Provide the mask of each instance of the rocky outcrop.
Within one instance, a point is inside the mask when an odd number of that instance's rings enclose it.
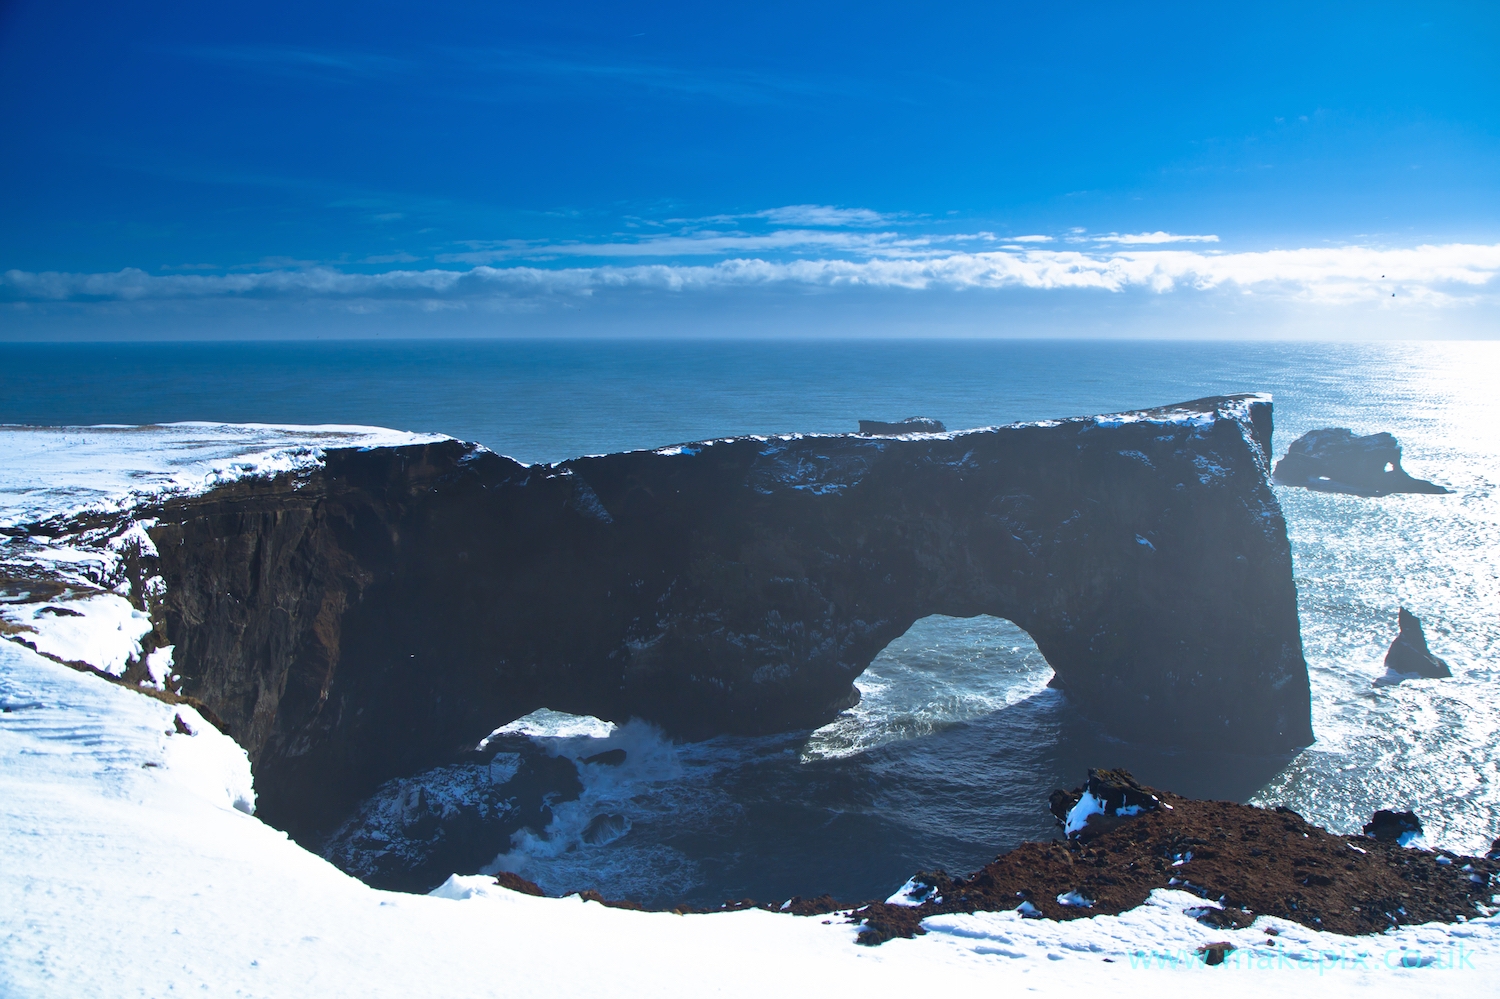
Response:
[[[946,427],[941,421],[922,417],[910,417],[900,422],[887,422],[871,420],[859,420],[859,433],[866,435],[899,435],[917,433],[941,433],[946,431]]]
[[[1401,468],[1401,449],[1393,435],[1383,432],[1361,437],[1346,428],[1325,428],[1311,431],[1294,441],[1283,458],[1275,465],[1274,478],[1277,483],[1322,491],[1368,496],[1382,496],[1394,493],[1418,493],[1445,494],[1451,490],[1411,476]]]
[[[330,451],[322,468],[296,476],[240,481],[148,511],[165,589],[157,614],[162,641],[173,643],[184,692],[207,702],[253,757],[262,816],[301,837],[321,834],[384,781],[447,763],[498,726],[542,706],[617,720],[643,716],[679,737],[766,732],[821,725],[858,698],[852,682],[886,645],[928,614],[1007,617],[1032,635],[1071,704],[1123,738],[1253,753],[1285,750],[1311,742],[1309,696],[1285,524],[1267,480],[1271,406],[1266,398],[1241,395],[1116,416],[1033,423],[932,437],[795,436],[738,438],[530,467],[457,440],[406,447]]]
[[[1160,799],[1149,789],[1142,786],[1127,771],[1089,769],[1087,784],[1067,792],[1060,789],[1053,792],[1049,799],[1049,808],[1067,837],[1090,838],[1124,820],[1161,807]]]
[[[1447,663],[1429,651],[1420,619],[1402,607],[1398,612],[1399,633],[1390,646],[1384,661],[1390,674],[1413,675],[1426,678],[1446,678],[1452,675]]]
[[[1383,842],[1395,842],[1405,847],[1414,837],[1422,835],[1423,827],[1417,815],[1410,810],[1399,812],[1380,808],[1373,814],[1371,822],[1364,824],[1362,831],[1368,837]]]
[[[1262,914],[1341,934],[1376,934],[1400,925],[1464,921],[1488,911],[1500,865],[1492,859],[1406,848],[1400,834],[1359,839],[1359,845],[1309,822],[1293,810],[1187,798],[1157,789],[1141,788],[1162,806],[1123,819],[1095,835],[1020,845],[966,878],[940,872],[918,872],[891,900],[852,906],[831,902],[823,912],[843,912],[863,926],[859,942],[870,944],[923,933],[921,919],[944,914],[1017,910],[1024,916],[1063,920],[1123,912],[1143,904],[1154,889],[1172,888],[1198,895],[1203,901],[1185,913],[1215,928],[1245,927]]]
[[[525,828],[539,834],[552,820],[552,805],[577,798],[582,789],[577,767],[567,758],[551,756],[525,736],[503,736],[488,740],[484,749],[468,753],[459,762],[386,782],[322,845],[323,856],[341,869],[375,888],[424,893],[438,886],[455,871],[475,871],[490,862],[514,834]]]
[[[1264,915],[1346,935],[1383,933],[1399,926],[1462,922],[1491,911],[1493,885],[1500,876],[1500,839],[1485,858],[1407,847],[1421,827],[1412,813],[1376,812],[1361,845],[1309,822],[1292,809],[1193,799],[1141,785],[1125,770],[1090,770],[1087,787],[1052,792],[1051,807],[1063,823],[1058,804],[1097,794],[1119,813],[1109,825],[1048,843],[1024,842],[966,878],[939,870],[917,872],[887,900],[850,904],[827,895],[761,904],[747,897],[708,911],[680,905],[658,911],[726,912],[755,908],[796,916],[836,916],[860,927],[856,942],[867,946],[926,934],[923,919],[942,915],[1016,911],[1024,918],[1066,920],[1124,913],[1145,903],[1155,889],[1174,889],[1202,899],[1183,913],[1215,929],[1245,929]],[[1206,964],[1222,963],[1232,943],[1202,945],[1196,951]],[[523,893],[540,894],[540,888],[516,875],[501,873],[496,883]],[[629,900],[606,901],[593,891],[576,894],[616,907],[642,908]],[[1274,924],[1262,924],[1270,944],[1281,933]],[[1273,949],[1256,960],[1280,960]]]

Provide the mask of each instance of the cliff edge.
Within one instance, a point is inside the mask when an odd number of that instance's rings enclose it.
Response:
[[[1260,753],[1311,742],[1309,695],[1285,523],[1268,483],[1271,404],[1265,396],[1232,396],[1113,416],[1051,421],[903,439],[837,436],[742,437],[530,467],[457,440],[392,447],[330,449],[320,466],[275,477],[242,479],[152,508],[150,572],[165,583],[153,608],[156,645],[172,644],[182,692],[209,705],[254,760],[262,816],[298,836],[324,831],[383,780],[444,762],[499,726],[540,707],[620,720],[639,715],[684,738],[821,725],[858,698],[852,682],[888,643],[928,614],[1007,617],[1032,635],[1071,703],[1121,738]]]

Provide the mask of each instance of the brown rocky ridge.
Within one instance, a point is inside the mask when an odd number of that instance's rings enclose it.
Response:
[[[1173,887],[1203,897],[1205,904],[1189,911],[1203,923],[1222,928],[1249,926],[1258,914],[1281,918],[1348,936],[1378,933],[1399,925],[1459,921],[1492,913],[1500,855],[1464,856],[1449,852],[1404,848],[1394,836],[1336,835],[1286,808],[1192,799],[1139,784],[1125,771],[1090,771],[1090,784],[1053,795],[1053,811],[1064,821],[1086,792],[1105,792],[1106,809],[1064,840],[1024,843],[966,878],[938,871],[913,875],[907,894],[917,904],[900,905],[876,900],[852,906],[825,896],[809,900],[795,897],[789,903],[728,902],[720,910],[673,909],[670,911],[733,911],[752,907],[807,916],[838,914],[862,926],[857,942],[871,945],[924,933],[921,921],[934,915],[1022,909],[1023,915],[1062,920],[1122,913],[1147,901],[1152,889]],[[1110,794],[1132,803],[1151,800],[1136,816],[1112,814],[1121,807]]]

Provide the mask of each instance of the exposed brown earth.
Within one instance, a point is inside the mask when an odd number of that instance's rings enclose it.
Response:
[[[521,893],[536,896],[541,896],[545,894],[541,888],[532,882],[516,874],[509,872],[501,872],[497,875],[496,883],[501,886]]]
[[[922,919],[941,914],[1014,910],[1026,903],[1040,917],[1063,920],[1123,912],[1144,903],[1153,889],[1178,887],[1221,906],[1205,906],[1199,920],[1223,928],[1249,925],[1257,915],[1268,915],[1347,935],[1377,933],[1398,925],[1457,921],[1482,914],[1491,901],[1500,861],[1406,848],[1364,836],[1341,836],[1309,823],[1289,808],[1266,809],[1232,802],[1195,800],[1149,788],[1163,806],[1135,817],[1097,820],[1072,839],[1021,845],[965,879],[939,872],[921,872],[912,880],[932,889],[928,900],[913,907],[876,901],[850,906],[827,897],[758,907],[800,915],[848,914],[850,921],[864,924],[858,942],[870,945],[923,933]],[[1067,905],[1057,899],[1073,892],[1092,903]],[[724,910],[748,908],[753,902],[725,903]]]
[[[1284,808],[1270,810],[1231,802],[1199,801],[1156,790],[1165,807],[1065,841],[1023,844],[968,878],[953,879],[940,872],[918,875],[916,880],[936,888],[933,899],[916,908],[874,903],[856,912],[867,921],[867,933],[884,938],[915,935],[923,918],[941,913],[1009,910],[1027,901],[1042,916],[1059,920],[1122,912],[1142,904],[1154,888],[1176,887],[1222,904],[1223,913],[1206,913],[1203,918],[1221,926],[1246,925],[1258,914],[1281,917],[1314,928],[1352,935],[1376,933],[1397,925],[1456,920],[1478,915],[1491,899],[1490,881],[1500,864],[1487,859],[1416,850],[1362,836],[1337,836]],[[1073,892],[1093,902],[1090,906],[1060,904],[1057,897]]]

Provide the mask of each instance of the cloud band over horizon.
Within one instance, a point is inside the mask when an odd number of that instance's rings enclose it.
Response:
[[[729,259],[712,264],[645,264],[550,268],[525,265],[355,273],[327,266],[227,274],[152,274],[137,267],[98,273],[9,270],[0,275],[0,299],[14,309],[43,304],[253,299],[433,303],[585,297],[613,289],[681,293],[777,286],[812,289],[895,289],[911,291],[951,291],[1014,289],[1118,293],[1135,289],[1157,294],[1230,290],[1315,303],[1443,306],[1469,304],[1493,298],[1500,271],[1500,244],[1449,243],[1390,250],[1356,246],[1237,252],[1118,249],[1099,251],[1029,249],[939,253],[916,258],[766,260],[756,257]]]

